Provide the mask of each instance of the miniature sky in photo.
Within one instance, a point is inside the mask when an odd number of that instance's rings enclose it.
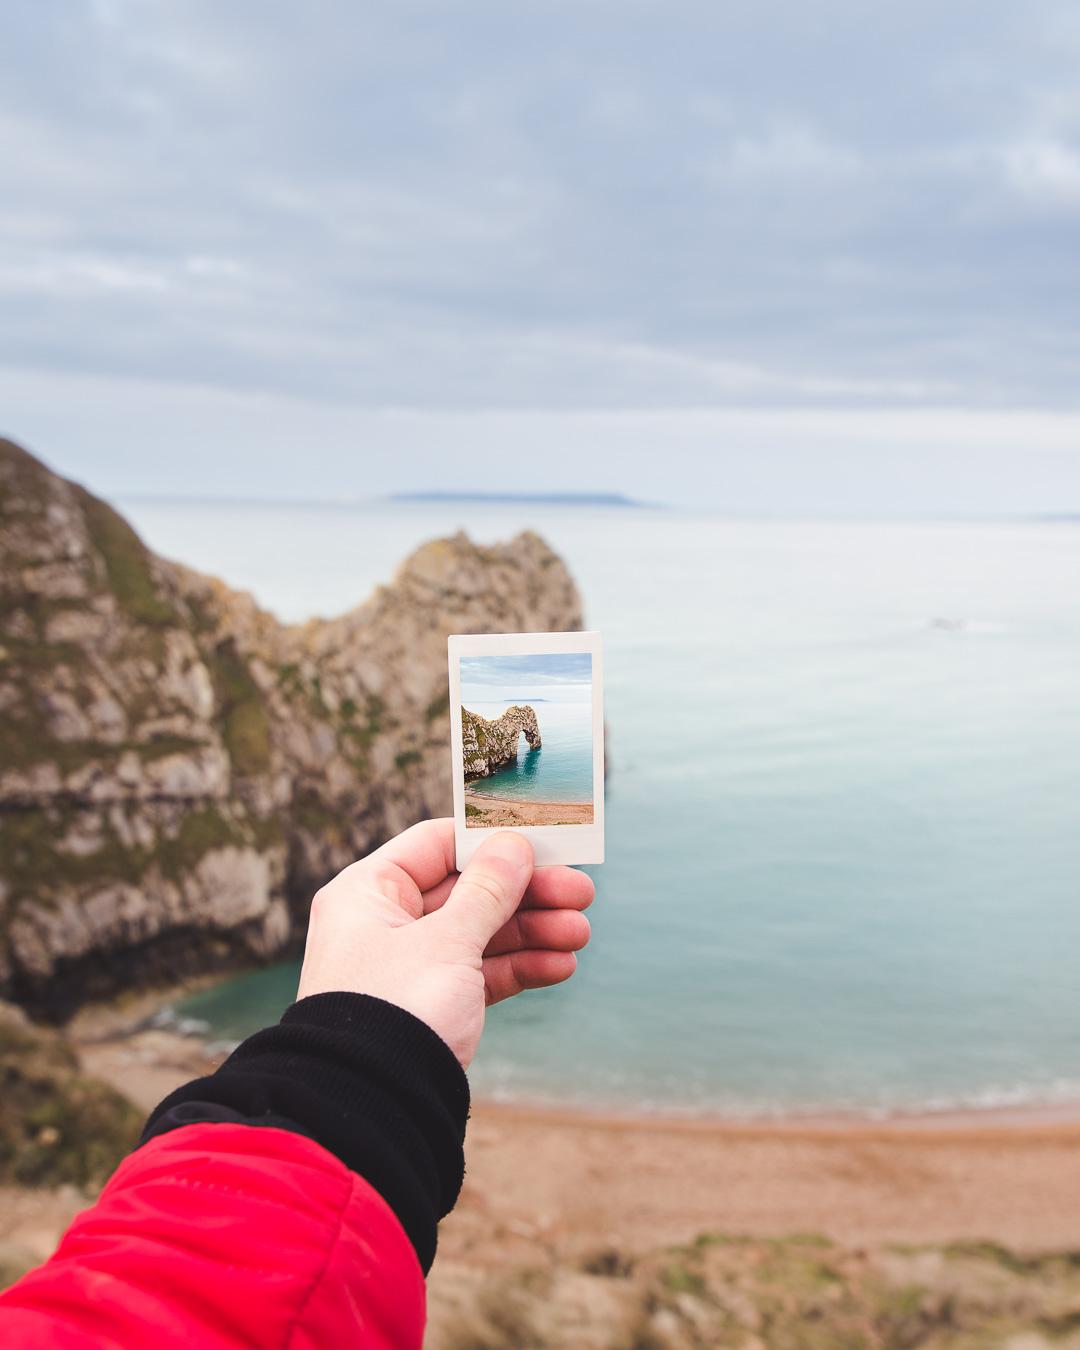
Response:
[[[591,700],[592,657],[589,652],[478,656],[460,658],[461,699],[466,703],[518,701],[587,702]]]

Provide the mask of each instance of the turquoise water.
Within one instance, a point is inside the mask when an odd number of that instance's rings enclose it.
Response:
[[[495,1007],[472,1077],[480,1093],[573,1102],[751,1113],[835,1107],[868,1110],[1055,1100],[1080,1096],[1080,536],[1075,525],[760,523],[649,513],[404,508],[366,512],[131,505],[132,518],[162,551],[228,577],[289,618],[346,609],[420,540],[462,526],[488,541],[530,524],[565,555],[586,597],[588,623],[604,632],[609,756],[606,865],[595,870],[594,940],[571,984]],[[274,1019],[296,990],[294,966],[239,978],[185,1005],[227,1038]]]
[[[536,713],[541,734],[541,748],[530,751],[522,737],[519,742],[519,753],[513,762],[497,772],[469,784],[470,790],[489,795],[538,801],[573,802],[590,801],[592,797],[592,725],[590,704],[537,701],[530,704]],[[506,709],[507,703],[472,702],[466,706],[488,719],[495,719]]]

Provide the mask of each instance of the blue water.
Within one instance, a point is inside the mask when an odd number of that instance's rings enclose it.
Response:
[[[542,744],[538,750],[530,750],[520,737],[518,757],[503,769],[470,783],[470,790],[489,795],[538,801],[571,802],[591,801],[593,786],[593,753],[591,704],[539,701],[531,705],[537,715]],[[506,710],[507,703],[472,702],[466,706],[486,718],[494,719]]]
[[[1074,525],[996,524],[758,523],[652,513],[430,509],[342,511],[133,506],[130,513],[154,546],[248,588],[288,619],[343,610],[369,591],[416,541],[463,526],[487,541],[529,524],[566,556],[585,596],[588,623],[604,632],[609,759],[606,865],[595,870],[594,939],[572,983],[494,1008],[472,1077],[477,1092],[561,1101],[744,1113],[844,1107],[866,1110],[1053,1100],[1080,1094],[1080,530]],[[295,991],[295,966],[237,978],[185,1005],[228,1038],[275,1018]]]

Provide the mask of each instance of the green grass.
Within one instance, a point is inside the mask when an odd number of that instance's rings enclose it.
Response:
[[[207,742],[170,734],[163,734],[152,737],[149,741],[132,744],[123,748],[133,749],[145,764],[176,754],[190,754],[205,748]]]
[[[313,835],[329,835],[339,836],[347,820],[340,811],[334,810],[317,798],[305,795],[294,800],[289,812],[289,818],[294,825]]]
[[[190,812],[183,817],[177,835],[171,839],[161,839],[157,846],[144,855],[145,868],[156,862],[165,877],[176,880],[187,874],[200,859],[210,852],[229,846],[243,846],[252,842],[247,832],[227,818],[215,807],[208,806],[196,811]]]
[[[79,1073],[73,1052],[58,1035],[27,1025],[20,1025],[5,1018],[0,1021],[0,1161],[0,1181],[30,1186],[89,1185],[101,1183],[135,1144],[144,1114],[107,1084]]]
[[[68,804],[57,804],[47,810],[36,809],[0,814],[0,854],[4,859],[4,874],[14,897],[29,897],[36,906],[45,903],[49,894],[61,887],[88,889],[113,881],[137,886],[155,866],[167,880],[180,880],[209,852],[228,846],[265,848],[282,841],[285,835],[280,817],[259,821],[230,819],[212,804],[184,814],[174,838],[161,837],[149,848],[129,847],[122,843],[109,821],[92,808],[81,813],[100,824],[100,846],[92,853],[77,856],[59,850],[56,845],[78,821],[80,809]]]
[[[222,714],[222,736],[235,773],[241,776],[252,776],[267,772],[271,766],[270,722],[262,695],[251,674],[247,663],[232,639],[218,644],[206,657]]]
[[[444,693],[432,701],[425,710],[425,719],[429,724],[444,717],[449,714],[449,693]]]
[[[673,1293],[686,1293],[698,1297],[704,1296],[706,1289],[706,1282],[701,1272],[689,1265],[681,1262],[671,1262],[661,1273],[661,1279],[665,1288]]]
[[[130,525],[111,507],[77,485],[74,490],[82,507],[91,541],[103,559],[110,589],[123,610],[136,621],[154,626],[165,626],[179,622],[173,606],[160,595],[152,574],[148,551]]]

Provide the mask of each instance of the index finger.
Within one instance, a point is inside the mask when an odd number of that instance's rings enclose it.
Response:
[[[583,910],[591,904],[595,894],[595,887],[589,875],[567,866],[550,865],[535,869],[521,902],[520,909]],[[437,911],[447,900],[458,879],[458,873],[452,872],[434,887],[423,893],[423,909],[425,914]]]
[[[456,861],[453,818],[440,818],[421,822],[405,830],[376,849],[365,861],[378,861],[389,862],[401,868],[422,892],[436,885],[456,870]]]

